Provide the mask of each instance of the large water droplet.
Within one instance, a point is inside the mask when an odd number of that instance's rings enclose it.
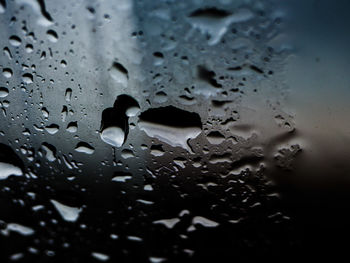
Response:
[[[9,42],[12,46],[17,47],[21,45],[22,41],[18,36],[13,35],[13,37],[12,35],[9,39]]]
[[[29,84],[33,83],[33,75],[29,73],[26,73],[22,75],[22,79],[25,84]]]
[[[52,145],[44,142],[43,144],[42,142],[42,147],[46,152],[46,156],[45,156],[48,161],[52,162],[56,160],[56,155],[55,157],[56,152],[56,148]]]
[[[9,68],[4,68],[3,71],[3,76],[6,78],[11,78],[13,74],[13,71]]]
[[[85,142],[79,142],[76,147],[75,150],[76,151],[82,153],[89,154],[93,154],[94,152],[94,148],[89,144]]]
[[[100,135],[102,140],[108,144],[109,144],[115,147],[120,147],[122,146],[125,139],[125,134],[123,130],[121,128],[111,126],[113,127],[109,127],[103,130]]]
[[[124,94],[118,96],[113,106],[113,107],[105,109],[102,114],[101,127],[101,132],[100,136],[103,141],[115,147],[120,147],[125,141],[127,137],[129,129],[128,118],[136,115],[140,108],[138,103],[135,99],[130,96]]]
[[[6,179],[10,176],[12,175],[19,176],[23,175],[22,171],[24,167],[23,162],[9,146],[0,143],[0,180],[2,180]]]
[[[202,125],[200,117],[197,113],[190,112],[179,109],[172,106],[166,106],[168,107],[153,108],[141,113],[140,120],[138,124],[141,130],[145,131],[146,134],[151,137],[154,137],[174,147],[179,146],[191,152],[191,150],[188,144],[188,140],[195,138],[201,133],[202,129]]]
[[[63,204],[57,201],[52,199],[51,202],[62,217],[65,221],[72,222],[74,222],[78,220],[79,215],[82,210],[81,208],[71,207]]]
[[[0,87],[0,98],[4,98],[8,96],[9,92],[9,90],[8,89],[4,87]]]
[[[7,179],[10,175],[19,176],[23,175],[22,170],[18,167],[12,164],[0,162],[0,180],[2,180]]]
[[[109,256],[98,252],[93,252],[91,253],[92,257],[96,258],[96,259],[101,261],[105,261],[109,260]]]
[[[111,76],[116,82],[121,84],[122,86],[127,87],[128,82],[128,78],[129,78],[127,69],[121,64],[116,62],[115,62],[109,71]]]

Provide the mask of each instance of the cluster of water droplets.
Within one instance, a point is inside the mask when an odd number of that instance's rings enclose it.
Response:
[[[42,0],[0,2],[1,31],[10,28],[1,42],[2,48],[0,71],[0,105],[2,112],[0,127],[0,172],[1,194],[9,203],[9,215],[0,219],[0,238],[10,239],[14,231],[30,239],[14,253],[0,256],[13,261],[23,257],[35,260],[40,257],[52,257],[63,258],[82,245],[86,250],[83,258],[107,261],[117,258],[139,261],[162,262],[169,258],[188,259],[194,257],[203,258],[207,254],[198,245],[205,234],[215,239],[215,231],[226,231],[237,240],[237,247],[243,248],[255,238],[236,230],[240,223],[245,230],[254,219],[262,223],[258,235],[268,235],[262,227],[274,222],[286,223],[290,219],[282,210],[276,189],[266,172],[278,169],[292,169],[294,160],[302,150],[299,141],[289,143],[295,137],[293,117],[278,106],[285,96],[285,88],[278,75],[288,51],[276,43],[280,30],[279,25],[281,17],[275,15],[263,1],[238,5],[225,0],[216,5],[192,1],[173,4],[169,2],[153,3],[134,2],[124,0],[117,4],[108,1],[92,3],[63,1],[59,6]],[[17,212],[23,210],[26,217],[32,214],[36,218],[23,225],[15,220]],[[268,247],[268,242],[260,241],[260,245]],[[230,238],[222,240],[217,244],[228,242]],[[77,262],[77,258],[72,255],[71,262]],[[9,10],[17,10],[14,17]],[[166,235],[168,242],[161,244]]]

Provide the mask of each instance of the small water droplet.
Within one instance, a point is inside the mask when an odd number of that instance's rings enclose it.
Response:
[[[65,99],[68,103],[71,99],[72,93],[72,89],[68,88],[67,88],[65,92]]]

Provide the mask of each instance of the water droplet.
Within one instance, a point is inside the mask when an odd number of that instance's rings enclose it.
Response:
[[[166,261],[166,258],[154,257],[149,257],[150,262],[153,263],[160,263]]]
[[[168,100],[167,95],[165,92],[161,91],[156,93],[154,98],[154,102],[159,103],[163,103],[167,101]]]
[[[28,53],[32,53],[34,49],[33,50],[33,45],[29,44],[27,44],[25,48],[26,52]]]
[[[216,131],[214,131],[210,132],[207,136],[207,138],[209,142],[210,143],[215,145],[220,144],[225,140],[224,134],[223,136],[220,132]]]
[[[48,30],[47,33],[47,37],[50,42],[56,43],[58,41],[58,37],[57,33],[53,30]]]
[[[199,224],[205,227],[216,227],[220,224],[216,222],[201,216],[195,216],[192,221],[192,224]]]
[[[109,144],[115,147],[119,147],[122,146],[125,139],[125,134],[123,130],[121,128],[111,126],[113,127],[109,127],[103,130],[100,135],[102,140],[108,144]]]
[[[153,54],[155,58],[154,61],[154,65],[157,66],[159,66],[163,64],[164,60],[164,55],[160,52],[157,52],[153,53]]]
[[[45,142],[43,144],[42,142],[42,147],[46,152],[46,156],[45,156],[48,161],[52,162],[56,160],[56,148],[52,145]]]
[[[4,1],[0,1],[0,14],[4,13],[6,9],[6,1],[2,0]]]
[[[2,180],[6,179],[10,176],[13,175],[18,176],[22,176],[23,174],[22,169],[23,171],[24,166],[22,161],[16,154],[12,149],[12,148],[4,144],[0,143],[0,180]]]
[[[200,134],[202,130],[202,125],[201,120],[198,114],[196,113],[185,111],[172,106],[166,106],[168,107],[153,108],[141,113],[140,120],[138,124],[141,130],[145,131],[146,134],[151,137],[154,137],[174,147],[179,146],[191,152],[191,150],[188,144],[188,140],[196,138]]]
[[[102,114],[101,127],[102,131],[100,135],[102,140],[107,143],[115,147],[120,147],[125,141],[127,137],[129,129],[128,121],[128,117],[135,116],[140,108],[138,103],[135,99],[130,96],[122,94],[118,96],[112,108],[108,108],[104,110]]]
[[[121,84],[122,86],[127,87],[128,82],[128,78],[129,78],[127,69],[121,64],[116,62],[115,62],[109,71],[111,76],[116,82]]]
[[[67,125],[67,129],[66,129],[68,132],[73,133],[77,132],[77,128],[78,128],[77,122],[71,122]]]
[[[0,180],[2,180],[6,179],[11,175],[17,176],[21,176],[23,175],[22,170],[18,167],[14,165],[13,164],[0,162]]]
[[[153,220],[153,224],[161,224],[165,226],[170,229],[174,227],[179,221],[180,223],[180,219],[178,218],[172,218],[170,219],[165,219],[154,221]]]
[[[98,252],[93,252],[91,253],[92,257],[96,258],[96,259],[101,261],[105,261],[109,260],[109,256]]]
[[[55,200],[51,199],[50,201],[54,206],[64,220],[68,222],[76,222],[78,219],[79,215],[82,210],[81,208],[71,207],[63,204]]]
[[[89,154],[89,155],[94,153],[94,148],[89,144],[85,142],[79,142],[75,148],[75,151],[82,153]]]
[[[71,99],[72,93],[72,89],[68,88],[67,87],[65,94],[65,99],[68,103]]]
[[[3,50],[4,55],[8,57],[9,60],[12,60],[12,55],[10,49],[7,47],[6,46]]]
[[[249,10],[245,9],[239,9],[233,14],[225,10],[218,9],[214,8],[205,8],[196,10],[190,14],[189,19],[194,29],[199,29],[202,34],[210,36],[209,37],[208,45],[214,45],[218,44],[227,31],[229,26],[233,23],[245,22],[249,20],[253,17],[253,13]]]
[[[33,75],[29,73],[26,73],[22,75],[22,79],[25,84],[29,84],[33,83]]]
[[[12,46],[17,47],[21,45],[22,41],[18,36],[13,35],[13,37],[12,35],[9,39],[9,42]]]
[[[44,117],[47,118],[49,117],[49,113],[47,109],[46,109],[44,106],[41,110]]]
[[[11,78],[13,74],[13,71],[9,68],[4,68],[3,71],[3,76],[6,78]]]
[[[127,159],[135,157],[134,153],[132,153],[134,152],[128,149],[124,149],[123,151],[122,149],[121,156],[122,158]]]
[[[6,228],[2,230],[0,230],[0,232],[6,236],[10,234],[9,233],[10,231],[15,232],[22,235],[27,236],[34,234],[35,231],[31,228],[15,223],[8,223],[6,226]]]
[[[8,96],[9,94],[9,90],[8,89],[4,87],[0,87],[0,98],[4,98]]]
[[[150,153],[154,156],[158,157],[164,155],[164,152],[165,154],[163,147],[162,149],[162,145],[152,145],[150,149],[151,149]]]
[[[61,60],[61,62],[60,63],[62,67],[67,67],[67,62],[65,60]]]
[[[117,172],[114,174],[114,178],[113,176],[112,181],[117,182],[126,182],[128,180],[132,179],[132,177],[130,173],[127,173]]]
[[[57,133],[59,129],[59,126],[56,124],[52,124],[47,126],[46,125],[45,129],[49,134],[53,135]]]

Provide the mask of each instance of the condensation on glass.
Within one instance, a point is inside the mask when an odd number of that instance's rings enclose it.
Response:
[[[331,7],[324,1],[286,1],[232,0],[88,1],[0,0],[0,262],[199,262],[226,262],[225,258],[242,262],[263,258],[272,260],[286,253],[304,252],[305,244],[317,241],[322,224],[344,215],[334,204],[346,197],[349,149],[350,126],[348,120],[349,77],[346,72],[348,63],[345,44],[350,42],[338,24],[347,25],[344,0]],[[322,221],[308,232],[306,227],[320,217]],[[336,22],[335,12],[339,14],[340,23]]]

